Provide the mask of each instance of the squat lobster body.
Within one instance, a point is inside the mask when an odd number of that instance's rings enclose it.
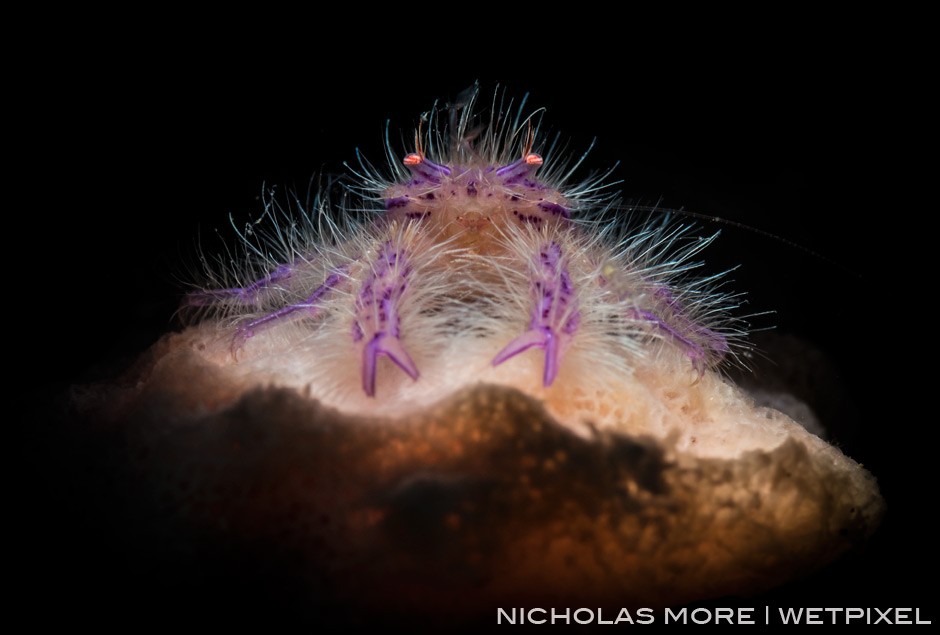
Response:
[[[406,156],[403,162],[412,172],[412,180],[389,187],[383,198],[388,222],[421,222],[425,230],[439,240],[448,240],[479,257],[503,257],[509,255],[504,237],[508,225],[530,226],[550,240],[554,226],[566,224],[570,216],[569,203],[560,192],[537,180],[536,171],[543,163],[542,156],[530,152],[513,162],[502,166],[481,164],[459,165],[438,165],[417,152]],[[544,385],[551,385],[557,373],[562,344],[576,331],[578,315],[568,272],[559,245],[554,242],[546,242],[539,250],[542,270],[533,272],[533,315],[529,330],[504,348],[492,361],[496,366],[531,347],[545,348]],[[486,262],[477,260],[483,267],[485,276]]]
[[[474,331],[478,339],[492,340],[491,366],[499,366],[535,347],[543,350],[542,383],[547,388],[554,384],[572,347],[618,359],[629,369],[631,357],[647,354],[652,346],[680,347],[699,376],[733,350],[728,343],[744,332],[727,313],[734,297],[713,292],[716,278],[692,279],[687,273],[698,264],[690,260],[712,240],[690,236],[687,228],[662,222],[633,227],[612,216],[619,209],[609,196],[597,195],[605,186],[600,177],[574,187],[565,184],[571,172],[562,159],[554,166],[532,149],[538,136],[531,115],[523,119],[521,106],[511,125],[495,105],[488,125],[478,128],[472,100],[450,110],[451,124],[436,126],[437,112],[425,137],[419,127],[414,148],[394,167],[395,178],[382,177],[364,163],[359,191],[379,209],[350,230],[339,230],[333,211],[321,206],[314,236],[288,236],[289,261],[264,264],[265,275],[243,284],[189,294],[186,305],[219,310],[236,318],[232,349],[236,352],[259,331],[289,321],[306,320],[314,331],[345,320],[350,357],[357,355],[363,393],[374,398],[380,357],[385,357],[416,382],[422,375],[406,341],[455,337]],[[509,337],[490,326],[496,321],[512,322],[516,335]],[[256,253],[269,253],[263,243]]]

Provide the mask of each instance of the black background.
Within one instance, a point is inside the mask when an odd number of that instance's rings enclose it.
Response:
[[[380,163],[385,122],[409,132],[436,98],[449,99],[480,78],[486,93],[499,83],[517,97],[529,90],[531,105],[547,107],[546,122],[579,149],[599,140],[585,164],[598,169],[620,162],[614,174],[625,199],[712,216],[743,225],[698,220],[705,232],[722,231],[722,237],[705,255],[710,272],[737,265],[734,288],[748,292],[748,312],[775,311],[753,323],[799,336],[829,354],[847,391],[845,408],[861,413],[835,440],[878,477],[890,512],[866,550],[769,595],[740,601],[741,605],[848,606],[919,606],[935,618],[933,593],[911,576],[923,567],[932,570],[936,559],[922,512],[932,501],[921,444],[910,440],[909,406],[900,405],[898,346],[919,336],[903,310],[905,296],[883,276],[899,239],[873,220],[869,191],[880,178],[879,135],[854,81],[783,73],[759,81],[748,75],[726,84],[708,79],[653,90],[620,77],[544,79],[453,75],[417,83],[405,69],[376,78],[344,73],[281,78],[199,64],[189,69],[150,67],[131,74],[66,72],[69,107],[47,122],[23,165],[38,181],[19,216],[43,245],[37,260],[55,265],[51,284],[31,259],[15,275],[22,309],[15,317],[27,329],[31,350],[21,361],[26,384],[22,394],[30,449],[28,507],[22,523],[30,535],[21,552],[28,558],[26,595],[87,608],[125,585],[148,587],[117,564],[107,541],[121,527],[97,526],[95,518],[62,519],[56,465],[43,465],[43,444],[53,443],[61,421],[32,405],[76,382],[107,376],[175,326],[173,317],[200,232],[230,234],[228,216],[243,220],[260,213],[262,184],[305,192],[313,174],[344,172],[343,161],[354,162],[356,148]],[[874,218],[883,219],[891,210],[874,210]]]

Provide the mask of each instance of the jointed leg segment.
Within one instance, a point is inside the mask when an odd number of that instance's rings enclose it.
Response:
[[[403,297],[408,287],[408,278],[411,273],[408,253],[389,241],[384,244],[375,260],[371,264],[371,271],[364,280],[356,300],[356,318],[353,325],[353,341],[364,343],[361,362],[361,375],[363,391],[370,397],[375,395],[376,369],[379,356],[385,355],[415,381],[419,378],[419,371],[400,341],[400,310]]]
[[[289,265],[279,265],[268,275],[244,287],[238,287],[203,291],[187,294],[184,301],[186,306],[192,307],[209,306],[223,300],[236,299],[243,303],[248,304],[255,302],[259,293],[276,283],[289,278],[293,274],[294,268]]]
[[[630,310],[628,314],[632,319],[649,322],[682,345],[695,370],[701,377],[710,364],[709,353],[719,359],[727,353],[729,349],[726,337],[712,330],[697,324],[687,317],[685,309],[668,288],[660,286],[653,295],[663,305],[664,313],[669,313],[672,321],[668,321],[653,311],[635,308]]]
[[[302,302],[289,305],[269,314],[243,324],[239,325],[232,348],[237,351],[245,342],[256,334],[259,330],[273,325],[293,314],[302,311],[307,311],[312,316],[318,314],[321,299],[344,279],[347,267],[341,267],[330,274],[324,282],[306,299]]]
[[[564,350],[578,328],[580,321],[580,312],[571,279],[560,247],[555,241],[543,245],[539,253],[539,265],[530,271],[533,302],[531,317],[528,330],[505,346],[493,359],[492,364],[496,366],[534,346],[544,349],[543,386],[550,386],[556,378]]]

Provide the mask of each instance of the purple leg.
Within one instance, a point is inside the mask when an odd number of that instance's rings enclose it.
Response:
[[[514,339],[501,350],[491,362],[496,367],[511,358],[533,347],[538,347],[544,350],[543,386],[550,386],[557,376],[563,351],[579,326],[580,314],[569,272],[563,260],[560,246],[553,242],[543,246],[540,252],[540,265],[531,272],[532,276],[531,288],[533,304],[529,327],[527,331]]]
[[[729,351],[727,338],[716,332],[697,324],[687,317],[684,309],[668,288],[661,287],[654,292],[654,297],[663,302],[671,316],[672,324],[650,310],[630,309],[630,318],[650,322],[676,340],[686,348],[686,353],[701,378],[709,364],[709,352],[719,359]]]
[[[329,275],[325,281],[303,302],[286,306],[271,313],[238,326],[232,345],[233,350],[238,350],[249,339],[261,330],[275,324],[288,316],[300,311],[306,311],[312,315],[316,315],[320,308],[319,303],[323,297],[343,280],[346,267],[341,267]]]
[[[259,292],[280,281],[289,278],[293,272],[293,268],[289,265],[280,265],[268,275],[256,281],[245,287],[238,288],[218,289],[189,293],[184,297],[184,305],[188,307],[199,307],[210,306],[217,302],[232,299],[237,299],[246,304],[254,303]]]
[[[356,301],[356,319],[353,324],[353,341],[365,342],[362,351],[361,370],[362,388],[369,397],[375,397],[376,372],[378,357],[385,355],[415,381],[419,378],[419,371],[400,341],[400,322],[399,309],[408,284],[407,279],[411,270],[406,252],[387,241],[373,262],[371,273],[365,278]]]

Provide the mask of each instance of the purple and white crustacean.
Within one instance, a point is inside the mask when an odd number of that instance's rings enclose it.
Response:
[[[813,570],[863,541],[876,527],[885,509],[875,481],[861,466],[783,413],[760,404],[716,370],[749,354],[744,320],[733,313],[740,297],[726,292],[723,274],[700,274],[698,257],[713,240],[668,213],[626,207],[615,198],[608,170],[575,180],[585,155],[573,155],[541,128],[541,116],[496,94],[488,108],[475,108],[478,91],[456,105],[433,109],[421,119],[413,141],[386,145],[389,161],[382,169],[362,158],[349,179],[324,188],[311,205],[267,194],[262,217],[233,227],[242,239],[205,266],[206,278],[184,301],[183,312],[198,322],[162,338],[121,382],[92,394],[134,476],[142,495],[133,515],[158,519],[159,537],[180,535],[185,554],[232,554],[221,574],[259,562],[263,590],[287,588],[309,614],[312,597],[353,616],[428,616],[425,624],[456,624],[455,611],[481,624],[494,606],[665,606],[753,594]]]
[[[582,163],[555,156],[557,140],[547,143],[539,133],[540,112],[525,114],[525,99],[517,109],[495,96],[486,122],[475,109],[476,92],[462,104],[434,110],[423,118],[410,152],[391,162],[391,175],[384,175],[364,158],[354,172],[360,181],[344,193],[362,199],[355,204],[333,205],[325,196],[299,219],[285,213],[266,235],[251,226],[243,233],[248,264],[239,271],[210,270],[209,288],[188,294],[184,307],[221,316],[233,325],[231,351],[236,354],[259,333],[290,322],[332,341],[344,337],[343,364],[358,362],[361,390],[369,397],[380,395],[380,358],[386,357],[414,382],[422,381],[421,362],[410,350],[418,342],[424,357],[461,354],[443,340],[472,333],[477,348],[484,339],[492,367],[508,364],[531,349],[542,349],[541,382],[546,389],[557,382],[569,351],[578,349],[628,371],[637,355],[654,355],[664,347],[681,350],[697,376],[746,350],[744,322],[729,315],[738,297],[719,291],[720,276],[694,277],[695,257],[714,237],[696,237],[689,226],[672,223],[665,213],[653,221],[635,222],[609,192],[608,172],[572,185],[572,175]],[[506,340],[506,323],[516,332]],[[396,153],[387,143],[390,159]]]

